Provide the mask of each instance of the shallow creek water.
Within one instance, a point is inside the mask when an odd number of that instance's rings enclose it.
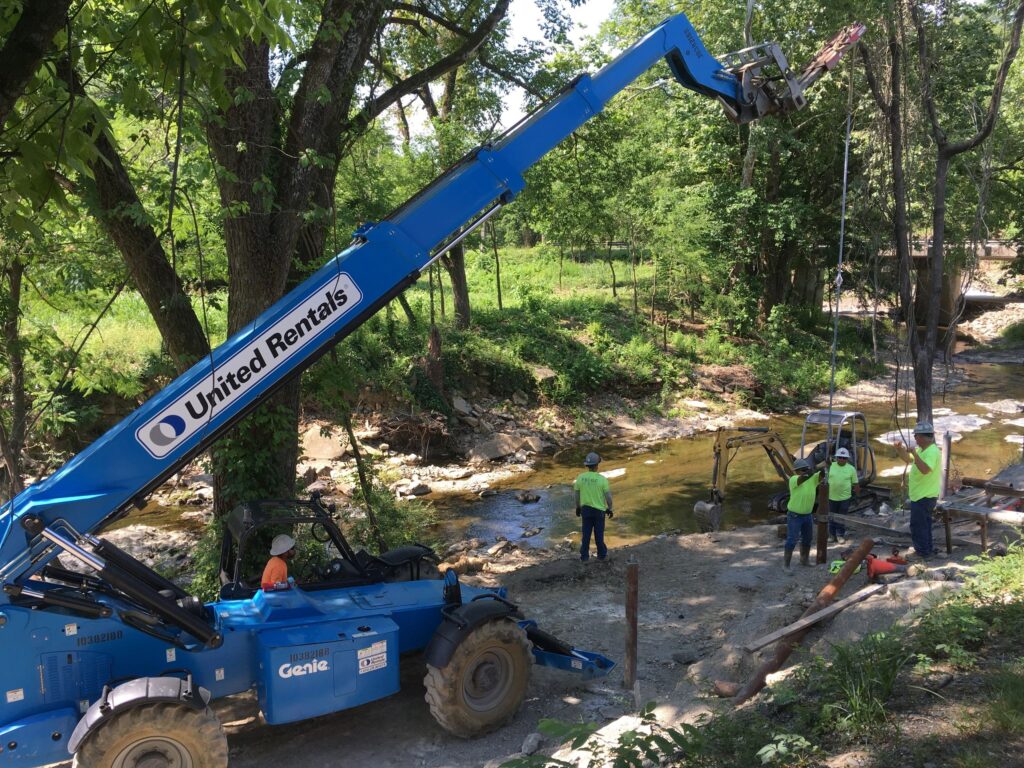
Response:
[[[615,516],[607,522],[606,538],[611,545],[635,541],[667,530],[698,531],[692,509],[695,501],[708,499],[712,467],[713,432],[669,441],[642,452],[624,444],[578,445],[538,462],[535,470],[494,487],[498,494],[480,499],[472,496],[436,499],[440,531],[447,540],[475,536],[492,543],[499,534],[524,546],[548,546],[580,530],[573,512],[571,484],[587,452],[597,450],[603,458],[601,471],[626,470],[611,479]],[[978,430],[961,432],[962,438],[952,444],[953,468],[965,476],[989,476],[1021,457],[1021,442],[1007,442],[1007,436],[1024,434],[1024,414],[996,413],[977,403],[1013,398],[1024,399],[1024,382],[1020,365],[971,364],[964,366],[968,379],[945,397],[936,396],[935,412],[973,415],[989,421]],[[761,448],[749,448],[740,453],[730,466],[723,526],[733,528],[766,522],[777,516],[767,510],[767,500],[784,487]],[[843,405],[842,409],[864,411],[870,429],[879,475],[875,483],[891,488],[896,498],[901,496],[903,477],[883,476],[886,469],[904,466],[891,446],[876,439],[900,426],[913,425],[914,418],[895,418],[891,402],[873,402],[857,406]],[[779,431],[791,453],[799,448],[804,415],[784,415],[751,424]],[[541,496],[538,503],[523,504],[514,497],[519,489],[531,489]],[[525,529],[541,528],[539,535],[521,539]]]

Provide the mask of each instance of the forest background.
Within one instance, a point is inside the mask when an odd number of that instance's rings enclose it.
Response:
[[[839,324],[837,384],[849,383],[886,362],[896,324],[924,328],[915,348],[918,400],[930,382],[931,358],[949,350],[956,316],[939,325],[935,275],[956,269],[969,281],[979,242],[1021,240],[1024,74],[1014,65],[1024,2],[764,2],[754,4],[751,37],[778,40],[794,64],[809,59],[827,36],[857,19],[869,25],[861,49],[814,89],[807,111],[747,126],[730,124],[715,103],[685,91],[658,65],[527,173],[527,189],[494,219],[219,444],[212,456],[219,510],[240,498],[294,493],[300,413],[351,423],[351,414],[372,411],[448,419],[454,392],[520,393],[568,409],[586,423],[588,398],[603,393],[623,394],[642,411],[681,414],[707,371],[733,370],[741,400],[763,408],[789,408],[830,387],[831,311],[838,257],[847,116],[852,124],[842,286],[865,312]],[[347,245],[356,226],[385,216],[475,146],[496,139],[508,93],[519,88],[537,105],[581,72],[595,70],[673,12],[685,11],[712,53],[744,47],[745,3],[709,0],[685,3],[620,1],[599,33],[577,45],[569,43],[567,5],[541,0],[544,39],[512,44],[507,1],[123,0],[119,2],[0,0],[0,432],[0,502],[66,460]],[[972,144],[948,158],[948,179],[935,184],[949,140]],[[939,258],[909,258],[936,233]]]

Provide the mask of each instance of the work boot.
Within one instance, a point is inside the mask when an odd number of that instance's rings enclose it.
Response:
[[[787,572],[791,572],[791,562],[793,553],[793,549],[787,548],[784,551],[784,567]]]
[[[800,552],[800,564],[803,566],[810,566],[809,556],[810,552],[810,545],[801,545]]]

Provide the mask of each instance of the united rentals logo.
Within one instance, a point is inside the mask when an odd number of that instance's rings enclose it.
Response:
[[[363,296],[348,274],[339,274],[331,278],[308,295],[301,303],[225,361],[218,362],[211,374],[137,429],[135,438],[155,458],[162,458],[214,419],[218,413],[235,404],[242,395],[315,340],[336,328],[336,321],[360,304]]]

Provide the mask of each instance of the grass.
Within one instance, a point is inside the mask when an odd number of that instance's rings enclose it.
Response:
[[[1024,321],[1018,321],[1009,325],[1002,329],[1001,334],[1002,339],[1007,342],[1017,344],[1024,343]]]
[[[744,404],[779,409],[794,407],[827,388],[830,376],[830,333],[824,322],[809,330],[806,319],[779,309],[756,336],[743,338],[731,335],[732,319],[708,316],[698,325],[667,317],[661,305],[652,324],[649,303],[655,268],[648,258],[637,263],[638,312],[634,312],[631,265],[625,251],[612,252],[619,287],[614,297],[606,253],[560,259],[556,249],[544,245],[533,249],[505,248],[501,251],[503,306],[498,309],[494,255],[489,249],[469,250],[466,258],[473,313],[471,329],[460,331],[451,326],[451,300],[445,280],[447,318],[440,321],[446,390],[509,397],[517,391],[567,406],[583,406],[594,394],[613,393],[632,399],[643,413],[671,413],[678,398],[710,396],[696,388],[700,365],[743,366],[752,371],[756,387],[736,393]],[[427,343],[430,299],[428,280],[422,279],[407,292],[418,322],[412,326],[398,308],[376,315],[306,374],[307,404],[329,416],[343,397],[350,401],[372,392],[380,400],[443,411],[448,407],[420,368]],[[85,345],[65,396],[66,410],[51,421],[83,424],[87,406],[106,394],[122,400],[115,410],[109,400],[97,412],[96,419],[123,416],[173,376],[147,308],[138,295],[127,291],[115,300]],[[57,309],[30,295],[26,305],[27,325],[50,339],[38,347],[34,378],[41,391],[56,385],[72,348],[108,300],[95,292],[79,295],[74,306]],[[838,379],[840,386],[873,371],[861,364],[869,344],[865,329],[844,325]],[[201,320],[205,317],[214,345],[224,340],[227,302],[222,292],[194,304]],[[555,371],[554,379],[538,386],[533,372],[539,365]]]

